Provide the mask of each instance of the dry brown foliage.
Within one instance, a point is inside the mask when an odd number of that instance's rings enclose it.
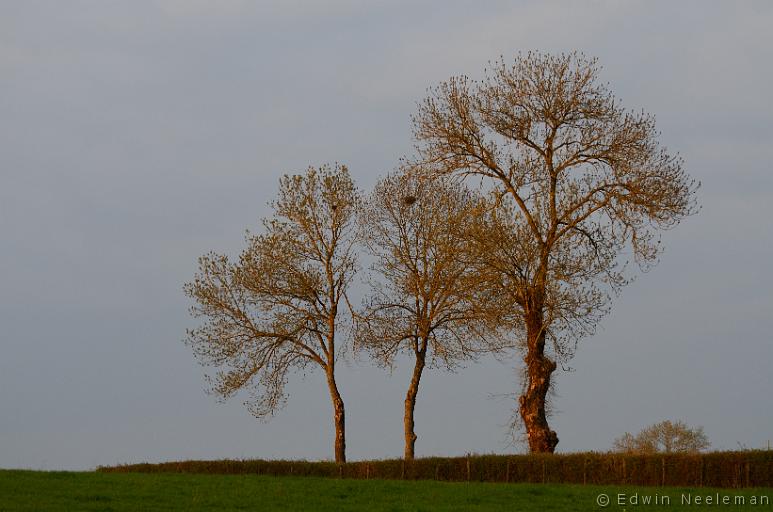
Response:
[[[413,119],[420,160],[415,167],[421,177],[457,176],[479,178],[496,206],[481,217],[477,237],[478,253],[490,271],[492,287],[501,290],[501,300],[509,302],[516,331],[522,332],[526,380],[519,407],[532,452],[553,451],[559,439],[545,418],[545,400],[557,362],[572,356],[578,338],[593,332],[599,318],[608,311],[612,294],[631,279],[625,264],[626,251],[644,270],[656,262],[661,249],[657,230],[672,228],[684,217],[696,212],[695,192],[698,186],[685,172],[681,158],[666,151],[659,144],[654,118],[646,113],[627,111],[600,80],[597,61],[575,53],[558,55],[532,53],[518,56],[512,64],[496,61],[481,82],[459,75],[432,88]]]
[[[666,453],[698,453],[711,447],[702,427],[691,428],[682,421],[671,422],[667,420],[652,425],[643,429],[635,436],[627,432],[622,436],[615,440],[613,449],[618,452],[643,454]]]
[[[247,405],[258,418],[273,414],[285,401],[284,387],[290,372],[316,366],[324,370],[333,404],[336,430],[335,455],[338,462],[345,462],[345,426],[344,405],[335,380],[336,359],[345,347],[339,338],[340,317],[345,313],[345,293],[358,267],[354,248],[355,236],[355,214],[360,198],[345,166],[310,168],[304,175],[284,176],[280,181],[279,198],[273,203],[274,217],[264,221],[264,233],[247,237],[247,247],[236,262],[221,254],[211,253],[199,258],[199,270],[193,282],[185,284],[185,293],[195,301],[191,309],[192,316],[204,320],[201,326],[188,331],[187,341],[202,364],[219,368],[211,380],[213,392],[225,399],[246,388],[254,391]]]
[[[479,277],[479,266],[472,256],[468,235],[478,211],[483,207],[482,199],[462,185],[445,179],[421,180],[409,174],[399,173],[389,175],[378,183],[361,210],[360,220],[365,244],[376,261],[372,268],[371,292],[358,319],[358,339],[380,362],[390,365],[399,351],[408,351],[414,357],[414,369],[405,400],[404,430],[405,436],[405,459],[413,459],[415,446],[414,411],[419,385],[425,366],[431,364],[452,367],[462,360],[471,358],[480,351],[490,349],[497,329],[496,314],[491,309],[499,303],[491,300]]]

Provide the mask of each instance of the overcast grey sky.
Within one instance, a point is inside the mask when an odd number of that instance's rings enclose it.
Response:
[[[560,437],[559,451],[607,450],[617,435],[668,418],[703,426],[715,448],[762,447],[773,435],[773,272],[773,203],[773,101],[773,5],[769,2],[615,2],[238,1],[234,0],[72,1],[0,0],[0,468],[86,469],[108,464],[198,458],[332,458],[332,410],[319,372],[291,381],[289,405],[267,424],[253,419],[237,399],[222,405],[204,394],[203,372],[181,340],[192,323],[181,287],[195,273],[197,257],[209,250],[237,254],[246,229],[258,230],[281,175],[325,162],[346,162],[363,190],[411,151],[410,116],[427,87],[460,72],[479,78],[487,61],[522,51],[582,51],[601,60],[603,78],[627,107],[656,114],[662,144],[684,156],[687,170],[704,184],[698,195],[704,210],[664,236],[666,248],[661,264],[625,289],[596,336],[582,341],[569,373],[559,374],[553,426]],[[428,373],[422,383],[416,414],[419,456],[515,451],[507,445],[506,429],[518,380],[513,361],[485,360],[453,374]],[[340,386],[347,406],[348,458],[398,457],[402,452],[402,403],[408,376],[404,366],[390,375],[363,360],[341,369]]]

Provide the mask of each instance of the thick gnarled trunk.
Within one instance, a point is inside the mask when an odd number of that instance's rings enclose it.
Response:
[[[558,438],[556,432],[550,429],[547,421],[545,408],[547,393],[549,392],[551,375],[556,370],[556,363],[545,355],[545,327],[541,307],[534,310],[527,312],[525,316],[527,332],[527,353],[524,359],[527,371],[527,385],[525,391],[519,400],[520,408],[520,414],[525,426],[530,452],[535,453],[553,453],[558,442]]]
[[[335,438],[334,451],[335,449],[335,463],[346,463],[345,446],[345,414],[344,403],[339,392],[335,380],[335,375],[331,372],[327,372],[327,379],[334,412]]]
[[[414,414],[417,394],[418,394],[419,385],[423,370],[425,366],[425,353],[417,353],[412,378],[405,399],[404,428],[405,441],[404,456],[405,460],[413,460],[415,455],[415,442],[417,438],[414,429]]]

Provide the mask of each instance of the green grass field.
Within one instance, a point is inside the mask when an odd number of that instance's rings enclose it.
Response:
[[[597,496],[603,492],[612,500],[606,510],[643,510],[650,509],[687,510],[714,508],[725,510],[773,509],[772,504],[752,505],[752,496],[765,496],[773,504],[773,489],[718,490],[642,487],[638,488],[561,485],[454,483],[427,481],[345,480],[308,477],[278,477],[246,475],[145,474],[126,473],[0,471],[0,511],[234,511],[238,510],[387,511],[538,511],[559,510],[574,511],[603,510],[597,503]],[[703,496],[729,496],[731,501],[738,495],[747,499],[744,506],[700,504],[681,505],[682,493]],[[644,499],[665,501],[664,496],[670,496],[670,504],[642,505]],[[618,493],[625,494],[626,506],[618,505]],[[639,505],[633,504],[634,495],[638,495]]]

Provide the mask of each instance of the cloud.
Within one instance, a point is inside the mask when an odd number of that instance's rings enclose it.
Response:
[[[310,407],[313,375],[271,426],[256,427],[237,403],[218,410],[202,395],[199,369],[179,341],[190,322],[179,286],[193,275],[197,256],[206,251],[239,252],[245,228],[257,228],[280,175],[333,159],[347,163],[364,189],[411,149],[409,117],[429,86],[461,72],[479,78],[488,60],[529,50],[580,51],[600,58],[603,78],[628,107],[656,113],[664,144],[683,153],[690,173],[705,182],[700,196],[705,211],[667,235],[663,264],[625,290],[601,331],[578,350],[577,370],[557,403],[568,431],[562,449],[602,449],[626,427],[605,402],[636,392],[637,402],[658,403],[637,357],[656,360],[676,343],[680,348],[659,372],[663,388],[717,382],[715,362],[749,353],[758,361],[770,360],[770,319],[761,314],[771,301],[765,277],[773,241],[768,227],[773,106],[770,101],[773,5],[766,1],[732,4],[697,2],[636,2],[308,1],[8,1],[0,5],[0,263],[2,340],[9,348],[0,361],[0,408],[16,413],[0,417],[0,433],[21,443],[4,443],[1,464],[38,465],[45,453],[34,446],[56,447],[54,425],[64,416],[77,431],[76,411],[98,402],[100,410],[84,411],[101,422],[98,447],[81,434],[48,458],[47,468],[117,462],[118,453],[143,458],[161,457],[140,438],[109,438],[129,414],[154,427],[161,439],[185,438],[163,456],[184,458],[194,446],[206,444],[213,428],[235,433],[202,455],[258,456],[261,445],[274,456],[326,456],[329,445],[317,428],[327,420],[327,406]],[[486,363],[428,387],[427,401],[443,404],[445,383],[469,387],[469,397],[514,391],[510,367]],[[369,434],[389,440],[367,453],[378,457],[399,449],[399,422],[351,390],[352,421]],[[503,417],[500,423],[465,426],[483,451],[499,450],[506,405],[478,400],[476,417]],[[364,381],[399,410],[401,381],[373,375],[367,364],[341,372],[352,384]],[[109,393],[135,397],[130,412],[111,407],[110,395],[97,385],[105,368],[116,368]],[[720,406],[706,432],[722,431],[730,448],[741,431],[723,421]],[[467,441],[462,434],[435,439],[433,451],[454,453]],[[754,373],[749,400],[763,401],[770,374]],[[288,428],[310,440],[304,448],[273,442]],[[157,391],[166,385],[184,400],[180,411],[166,415],[171,394]],[[426,424],[440,425],[455,413],[443,405]],[[734,333],[729,318],[743,325],[743,339],[725,340]],[[610,391],[608,376],[623,379],[637,377]],[[694,364],[689,347],[701,347],[702,364]],[[41,378],[33,384],[22,382],[31,367]],[[760,411],[755,424],[770,425],[770,412]],[[21,435],[26,423],[11,416],[39,426],[35,434]],[[62,401],[58,393],[78,393],[78,399]],[[681,396],[674,392],[669,407],[677,407]],[[596,420],[583,412],[598,406]],[[7,391],[24,388],[23,398]],[[351,446],[367,446],[363,436]]]

